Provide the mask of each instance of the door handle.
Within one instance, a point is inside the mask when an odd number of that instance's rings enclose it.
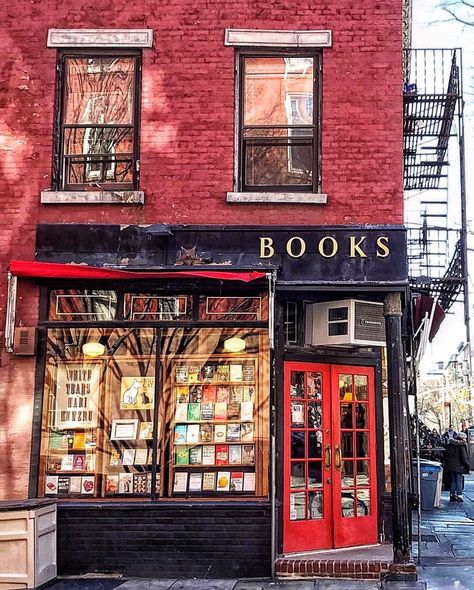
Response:
[[[331,448],[329,444],[325,446],[325,468],[328,469],[331,467]]]
[[[339,445],[336,445],[335,448],[335,465],[336,469],[340,471],[342,466],[342,458],[341,449]]]

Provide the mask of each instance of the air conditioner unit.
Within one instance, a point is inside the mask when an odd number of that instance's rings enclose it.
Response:
[[[383,304],[374,302],[363,301],[351,299],[336,301],[310,304],[306,305],[306,319],[305,342],[310,345],[325,345],[346,346],[350,345],[373,346],[385,346],[386,342],[385,331],[385,322],[383,312]]]

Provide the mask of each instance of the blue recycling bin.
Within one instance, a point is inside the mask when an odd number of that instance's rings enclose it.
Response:
[[[440,462],[438,462],[420,459],[420,490],[421,498],[420,498],[422,510],[433,510],[435,506],[439,505],[439,497],[441,488],[442,474],[443,469]],[[417,462],[413,460],[413,468],[414,490],[417,491],[417,480],[418,476],[417,471]]]

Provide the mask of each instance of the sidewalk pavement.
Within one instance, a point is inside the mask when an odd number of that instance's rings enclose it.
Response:
[[[430,511],[424,511],[422,515],[421,538],[418,569],[419,575],[419,582],[380,582],[369,580],[330,579],[302,580],[246,580],[228,579],[224,580],[176,579],[136,579],[83,577],[57,580],[45,586],[45,590],[426,590],[474,590],[474,474],[465,478],[464,503],[453,503],[449,501],[449,493],[442,492],[441,508]],[[414,558],[418,559],[418,544],[416,540],[413,545]],[[414,533],[416,537],[416,514],[414,514]]]

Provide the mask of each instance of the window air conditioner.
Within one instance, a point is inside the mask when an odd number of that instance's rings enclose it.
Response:
[[[311,345],[328,345],[345,346],[350,345],[373,346],[385,346],[386,342],[385,331],[385,322],[383,314],[383,304],[374,302],[361,301],[353,299],[321,303],[307,304],[306,311],[305,343]]]

